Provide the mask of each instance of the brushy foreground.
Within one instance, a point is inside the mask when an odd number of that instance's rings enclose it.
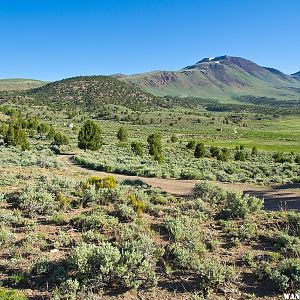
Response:
[[[2,272],[0,294],[3,299],[51,299],[59,300],[127,298],[128,293],[150,299],[160,298],[165,299],[278,299],[284,291],[296,291],[300,289],[300,215],[293,212],[267,212],[262,210],[263,201],[257,198],[225,190],[206,182],[197,185],[188,199],[176,198],[137,181],[116,182],[114,177],[91,177],[80,180],[69,178],[40,176],[16,190],[1,195],[0,230],[0,263]]]

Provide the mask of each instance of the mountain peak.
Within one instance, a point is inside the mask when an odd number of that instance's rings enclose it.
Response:
[[[259,67],[258,65],[251,61],[241,57],[237,57],[225,55],[224,55],[222,56],[221,56],[205,58],[196,63],[196,64],[185,67],[183,70],[200,69],[204,67],[212,65],[213,66],[217,64],[234,66],[237,67],[241,68],[247,71],[255,69]]]
[[[212,57],[205,58],[196,63],[197,64],[209,62],[213,62],[222,61],[229,60],[230,56],[226,55],[222,55],[224,56]]]

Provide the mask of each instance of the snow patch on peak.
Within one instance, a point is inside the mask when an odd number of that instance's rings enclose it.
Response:
[[[216,57],[211,57],[210,56],[209,61],[211,61]]]

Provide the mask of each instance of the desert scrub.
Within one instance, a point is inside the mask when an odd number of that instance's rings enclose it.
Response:
[[[292,236],[285,232],[283,231],[278,230],[274,231],[270,231],[266,232],[265,237],[274,244],[274,246],[284,254],[289,256],[300,257],[300,240],[299,236]]]
[[[196,272],[199,277],[198,281],[199,287],[202,292],[205,296],[209,295],[211,291],[215,291],[219,288],[228,285],[233,282],[237,279],[237,275],[234,267],[214,261],[206,261],[200,263],[196,268]]]
[[[229,239],[232,245],[235,245],[240,243],[241,242],[250,242],[250,241],[258,238],[258,229],[256,224],[251,222],[252,221],[246,220],[239,221],[231,220],[226,221],[224,220],[220,220],[219,223],[222,227],[223,231],[225,232]]]
[[[22,151],[19,149],[14,147],[10,147],[6,148],[2,147],[0,149],[0,158],[1,166],[3,167],[24,166],[22,167],[34,166],[38,166],[44,168],[60,168],[62,165],[53,154],[52,152],[46,149],[43,150],[33,149],[29,151]]]
[[[277,267],[273,272],[269,274],[269,278],[278,286],[281,291],[288,291],[286,290],[293,291],[299,291],[300,287],[300,260],[292,259],[287,259],[282,261],[281,261]]]
[[[200,198],[205,201],[210,203],[211,204],[219,204],[225,201],[226,197],[226,193],[225,190],[218,186],[209,182],[205,182],[201,183],[197,183],[193,189],[193,197],[196,198]]]
[[[243,218],[243,219],[250,214],[253,213],[261,211],[263,207],[263,200],[248,195],[244,195],[241,193],[237,192],[227,191],[226,194],[225,206],[224,207],[221,211],[221,216],[227,218]]]
[[[133,221],[137,216],[136,212],[135,212],[134,208],[126,203],[116,203],[114,207],[114,213],[118,218],[121,221]]]
[[[33,228],[36,224],[36,221],[32,219],[25,218],[22,216],[22,212],[19,210],[8,211],[3,209],[1,210],[0,211],[0,224],[8,225],[9,226],[20,229],[25,230],[29,230]]]
[[[177,267],[190,269],[196,266],[200,258],[207,252],[206,246],[204,242],[204,235],[202,227],[201,219],[183,215],[184,216],[168,217],[166,218],[163,224],[163,227],[167,232],[172,243],[169,244],[167,249],[169,260]]]
[[[76,186],[75,182],[71,180],[62,180],[57,178],[49,180],[45,177],[41,176],[37,182],[29,184],[22,189],[21,192],[17,193],[10,194],[8,197],[10,201],[20,209],[25,212],[32,217],[39,214],[44,215],[51,214],[60,210],[64,208],[74,200],[68,198],[74,193],[74,189]]]
[[[243,150],[243,155],[248,158],[244,161],[235,161],[234,156],[237,150],[229,149],[229,161],[222,161],[212,157],[198,159],[193,157],[193,151],[187,149],[182,145],[173,143],[164,148],[164,162],[158,163],[146,152],[143,157],[133,154],[129,145],[124,147],[119,147],[115,144],[103,145],[100,152],[96,152],[86,151],[75,156],[76,161],[93,169],[130,175],[135,175],[147,177],[159,177],[206,180],[216,180],[226,182],[241,182],[260,183],[264,184],[271,183],[282,183],[291,182],[299,176],[300,165],[295,162],[296,155],[290,155],[293,159],[289,162],[276,162],[274,161],[272,152],[260,152],[256,155],[251,155],[251,150]]]
[[[14,237],[12,233],[9,231],[0,227],[0,249],[4,248],[5,247],[12,242]]]
[[[108,176],[101,178],[97,176],[92,176],[85,181],[81,182],[80,186],[82,193],[81,205],[86,206],[92,204],[105,204],[112,203],[119,200],[122,196],[124,188],[122,186],[118,187],[116,179],[112,176]]]
[[[95,230],[99,230],[103,231],[111,229],[113,229],[114,226],[118,224],[118,219],[105,213],[105,211],[100,207],[98,207],[93,210],[89,212],[80,214],[79,216],[74,217],[71,221],[72,224],[78,229],[82,231]]]
[[[82,285],[89,285],[92,290],[96,290],[104,286],[116,287],[117,286],[122,286],[126,288],[137,288],[141,286],[151,286],[156,284],[157,276],[155,271],[157,262],[163,253],[161,249],[155,245],[153,241],[148,236],[140,236],[138,239],[125,241],[119,244],[115,244],[108,242],[102,242],[98,245],[82,243],[74,249],[68,261],[70,269],[75,278]]]
[[[226,190],[214,184],[206,182],[196,184],[193,190],[193,198],[199,198],[213,205],[220,213],[220,217],[225,218],[244,218],[248,215],[252,213],[261,211],[263,207],[263,200],[247,195],[243,195],[242,193],[231,191]]]
[[[258,263],[254,264],[253,268],[255,273],[261,281],[262,280],[269,279],[274,283],[278,291],[282,292],[299,291],[300,287],[300,259],[284,259],[276,263],[265,261]]]

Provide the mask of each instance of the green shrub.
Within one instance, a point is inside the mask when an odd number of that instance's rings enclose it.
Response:
[[[59,210],[59,203],[56,199],[55,195],[52,193],[50,193],[40,186],[36,186],[28,186],[23,189],[20,194],[16,199],[15,202],[18,207],[29,215],[32,216],[39,214],[45,215],[46,214],[50,214],[54,212]]]
[[[235,280],[237,276],[234,268],[214,261],[205,261],[197,266],[196,271],[199,277],[199,287],[206,297],[211,291],[216,290],[222,286],[224,287],[226,283],[227,284]]]
[[[0,287],[0,299],[3,300],[28,300],[28,298],[24,295],[23,295],[19,292],[15,290],[3,288]]]
[[[258,199],[258,198],[247,195],[243,195],[242,193],[227,191],[226,196],[226,200],[225,207],[221,210],[221,215],[226,218],[244,218],[251,213],[253,213],[262,210],[263,206],[263,200]]]
[[[172,135],[171,138],[171,142],[174,143],[178,142],[178,137],[176,135]]]
[[[238,151],[236,152],[234,157],[236,161],[244,161],[246,160],[246,156],[244,152],[242,151]]]
[[[274,242],[275,247],[283,252],[284,252],[290,255],[298,257],[300,256],[300,238],[295,236],[291,236],[288,234],[284,232],[280,231],[270,231],[268,234],[269,239]]]
[[[257,237],[257,225],[249,222],[249,221],[236,222],[231,220],[227,221],[223,220],[220,220],[220,224],[223,228],[224,232],[230,237],[232,244],[235,244],[240,242],[241,241],[249,241]]]
[[[132,142],[131,145],[131,149],[135,155],[140,156],[142,157],[143,155],[143,148],[141,143],[137,142]]]
[[[194,198],[200,198],[205,201],[210,203],[219,204],[223,202],[226,198],[226,193],[223,189],[218,186],[215,185],[208,182],[203,182],[201,183],[197,183],[193,189],[193,194]]]
[[[217,157],[217,159],[221,161],[226,162],[229,160],[229,154],[230,154],[228,149],[227,148],[223,148]]]
[[[118,218],[122,221],[133,221],[137,216],[137,215],[133,207],[125,203],[117,203],[115,206],[115,213]]]
[[[76,227],[82,231],[95,230],[99,230],[112,229],[110,228],[118,223],[118,219],[114,217],[108,215],[100,208],[97,209],[86,213],[83,213],[78,216],[74,217],[71,221]]]
[[[125,241],[121,244],[117,245],[107,242],[103,242],[98,245],[82,243],[74,249],[68,261],[71,270],[75,277],[81,284],[88,285],[92,288],[98,289],[102,286],[108,285],[111,286],[122,286],[128,288],[136,288],[147,285],[155,285],[157,278],[155,270],[158,259],[162,256],[162,250],[157,247],[150,238],[143,236],[138,239]]]
[[[186,146],[187,149],[195,149],[197,142],[198,141],[192,140],[191,141],[190,140]]]
[[[251,155],[254,156],[258,155],[258,151],[257,147],[254,146],[251,151]]]
[[[212,157],[218,157],[220,154],[220,150],[219,148],[215,146],[211,146],[210,149],[211,158]]]
[[[173,217],[169,217],[164,220],[163,226],[166,230],[169,235],[169,238],[175,243],[169,245],[168,250],[172,259],[172,263],[176,266],[181,268],[185,268],[189,269],[195,266],[206,251],[206,247],[204,243],[204,237],[200,220],[199,219],[182,215],[184,216]]]
[[[68,136],[65,135],[59,132],[56,132],[54,135],[53,141],[53,145],[61,146],[64,145],[68,145],[70,142]]]
[[[299,291],[300,287],[300,260],[292,259],[287,259],[280,262],[276,269],[273,269],[271,273],[269,275],[270,279],[276,284],[281,291]]]
[[[20,120],[12,120],[9,124],[9,126],[3,139],[6,146],[13,146],[15,147],[20,145],[22,150],[29,150],[30,146],[25,129],[22,128],[22,120],[18,119]]]
[[[92,185],[95,186],[96,189],[108,188],[109,189],[115,189],[117,186],[117,182],[115,177],[109,175],[101,178],[97,176],[93,176],[89,178],[83,183],[82,184],[82,188],[86,188]]]
[[[75,279],[68,279],[59,286],[59,289],[56,289],[53,294],[53,300],[77,300],[77,294],[80,289],[80,283]]]

